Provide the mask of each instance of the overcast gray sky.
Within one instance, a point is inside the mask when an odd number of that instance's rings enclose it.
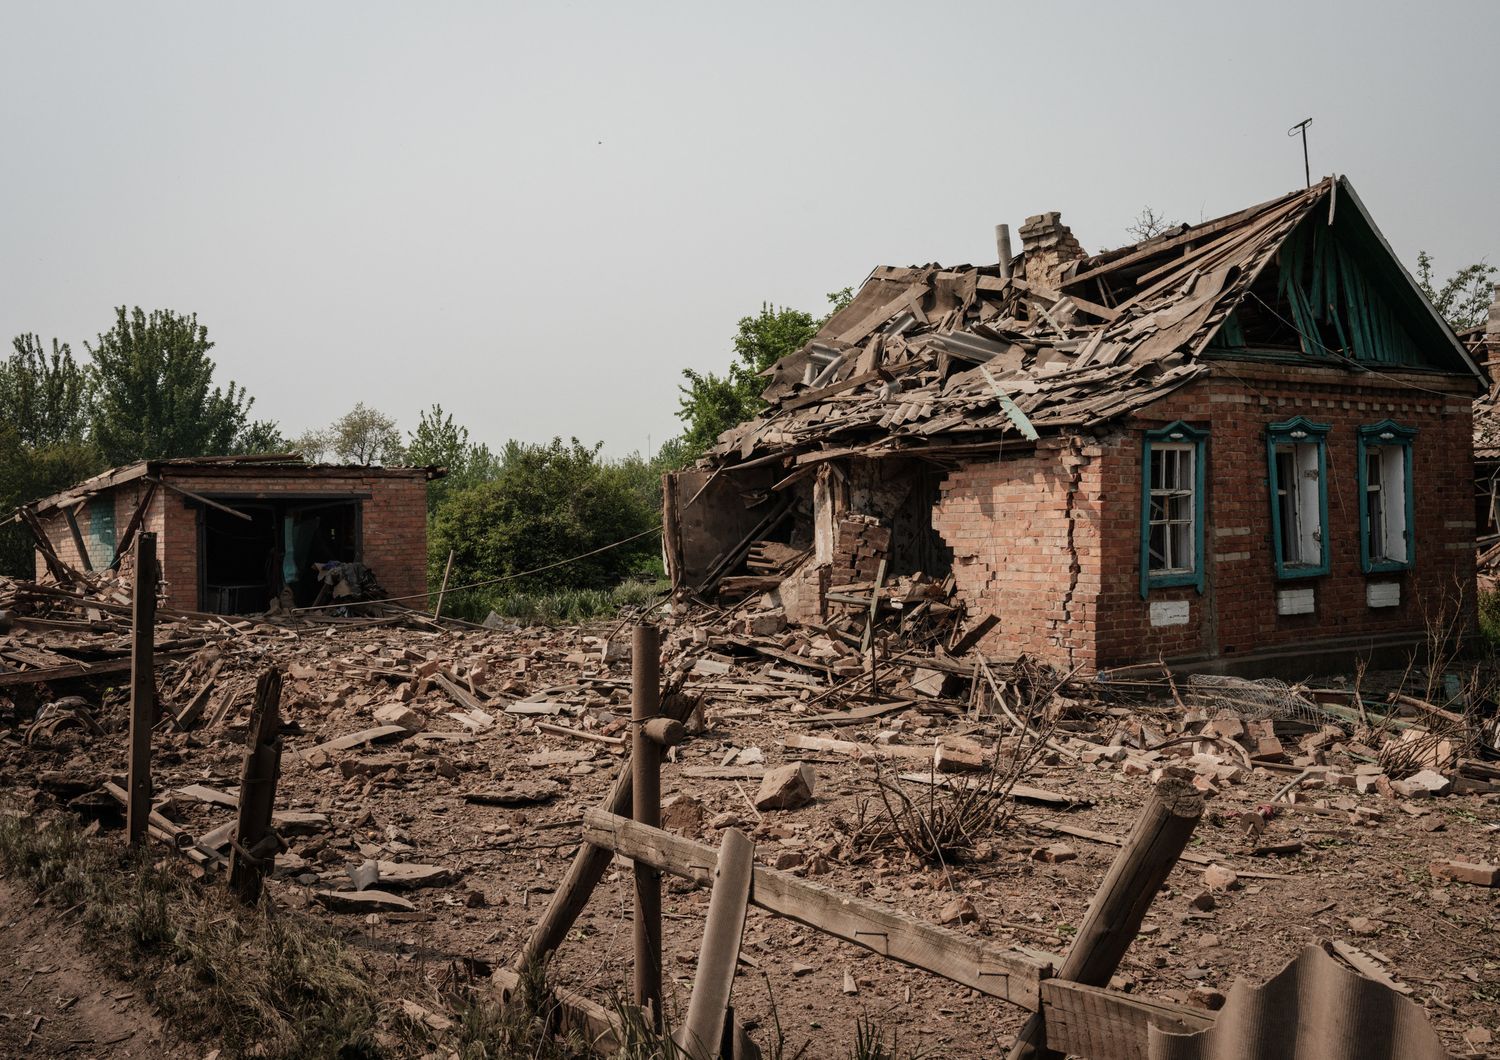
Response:
[[[420,408],[439,401],[484,442],[577,435],[621,455],[673,434],[680,368],[722,369],[737,319],[767,300],[822,312],[825,292],[859,281],[875,264],[994,262],[993,224],[1056,208],[1090,251],[1128,241],[1124,228],[1145,204],[1184,221],[1217,215],[1302,185],[1302,155],[1286,128],[1309,115],[1313,173],[1347,173],[1404,260],[1428,248],[1442,273],[1482,256],[1500,260],[1499,3],[874,3],[636,4],[4,2],[0,4],[0,336],[32,331],[81,344],[109,325],[116,304],[194,311],[211,332],[221,377],[239,380],[289,435],[327,422],[361,399],[413,427]]]

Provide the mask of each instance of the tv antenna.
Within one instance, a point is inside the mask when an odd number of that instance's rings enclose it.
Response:
[[[1304,165],[1306,186],[1311,187],[1310,168],[1307,141],[1307,128],[1312,123],[1313,119],[1309,117],[1294,125],[1286,131],[1289,137],[1301,135],[1304,158]]]

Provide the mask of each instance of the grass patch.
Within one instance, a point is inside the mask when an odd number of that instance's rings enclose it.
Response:
[[[426,1034],[390,1008],[365,968],[341,941],[321,926],[263,903],[253,908],[239,905],[220,888],[197,884],[173,862],[158,863],[129,853],[119,842],[90,838],[70,820],[45,820],[9,814],[0,817],[0,865],[51,904],[76,917],[85,939],[127,977],[137,980],[159,1014],[185,1039],[211,1039],[230,1056],[253,1055],[271,1060],[324,1056],[351,1060],[421,1053]]]
[[[595,619],[614,617],[627,608],[644,608],[658,603],[671,588],[666,581],[629,580],[611,589],[573,589],[544,592],[474,590],[449,594],[444,601],[444,614],[474,622],[483,622],[492,611],[519,624],[552,626],[575,625]]]
[[[264,901],[253,907],[242,906],[220,885],[192,880],[172,854],[159,861],[127,851],[118,835],[101,838],[85,833],[72,818],[27,815],[0,800],[0,870],[76,920],[84,941],[123,977],[134,981],[161,1018],[183,1039],[211,1043],[229,1060],[387,1060],[423,1056],[457,1057],[461,1060],[582,1060],[591,1055],[579,1035],[558,1036],[559,1012],[540,968],[528,969],[508,1005],[502,1006],[487,982],[443,986],[442,997],[416,975],[392,977],[376,971],[324,924]],[[617,1001],[614,1010],[624,1038],[619,1055],[627,1060],[679,1060],[683,1055],[666,1032],[653,1029],[634,1008]],[[923,1055],[903,1047],[892,1030],[864,1018],[846,1055],[856,1060],[907,1060]],[[764,1054],[768,1060],[802,1060],[808,1047],[790,1048],[772,1002],[772,1035]],[[414,998],[429,1014],[451,1016],[451,1025],[440,1030],[407,1015],[398,1001]]]

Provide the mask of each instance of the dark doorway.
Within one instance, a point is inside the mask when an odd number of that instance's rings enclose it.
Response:
[[[200,608],[211,613],[244,614],[265,612],[278,597],[291,606],[309,606],[318,596],[317,565],[332,562],[354,562],[360,560],[362,548],[361,506],[358,499],[311,498],[262,501],[227,496],[215,499],[250,518],[243,518],[217,508],[200,507]]]

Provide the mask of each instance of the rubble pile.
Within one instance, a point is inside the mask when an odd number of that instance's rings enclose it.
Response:
[[[1130,808],[1164,775],[1182,776],[1210,799],[1212,825],[1182,858],[1179,926],[1153,928],[1127,978],[1184,1004],[1213,1004],[1215,985],[1149,962],[1154,947],[1179,947],[1184,931],[1302,886],[1324,895],[1342,846],[1408,846],[1422,860],[1413,891],[1461,913],[1496,887],[1500,771],[1477,723],[1479,702],[1430,703],[1393,686],[1380,693],[1221,679],[1102,681],[1057,673],[1031,660],[982,658],[971,649],[983,622],[964,622],[943,604],[943,583],[916,576],[882,580],[878,559],[873,579],[857,567],[828,592],[824,622],[790,626],[761,591],[728,612],[673,601],[662,627],[667,692],[693,701],[688,740],[667,755],[663,820],[667,829],[708,842],[729,826],[749,829],[766,864],[1040,953],[1061,950],[1074,893],[1082,903],[1130,826]],[[192,872],[218,873],[232,842],[245,735],[256,678],[270,666],[283,670],[283,755],[273,826],[283,842],[270,883],[275,900],[390,930],[408,948],[436,946],[503,959],[516,950],[578,843],[581,812],[601,802],[630,746],[630,622],[571,628],[476,627],[385,611],[360,617],[224,616],[162,610],[156,634],[160,719],[154,735],[155,834],[179,849]],[[94,597],[28,582],[0,584],[0,758],[13,796],[118,824],[125,756],[130,604],[118,584]],[[797,942],[791,927],[751,925],[745,955],[792,980],[845,972],[836,953]],[[933,805],[984,823],[945,840],[936,866],[913,844],[877,842],[882,790],[919,826]],[[1343,894],[1337,926],[1357,959],[1395,969],[1394,908]],[[571,946],[583,963],[558,973],[596,982],[585,946]],[[1226,955],[1199,959],[1229,976],[1240,962]],[[607,908],[584,931],[615,930]],[[860,992],[874,994],[885,980],[860,977]]]

